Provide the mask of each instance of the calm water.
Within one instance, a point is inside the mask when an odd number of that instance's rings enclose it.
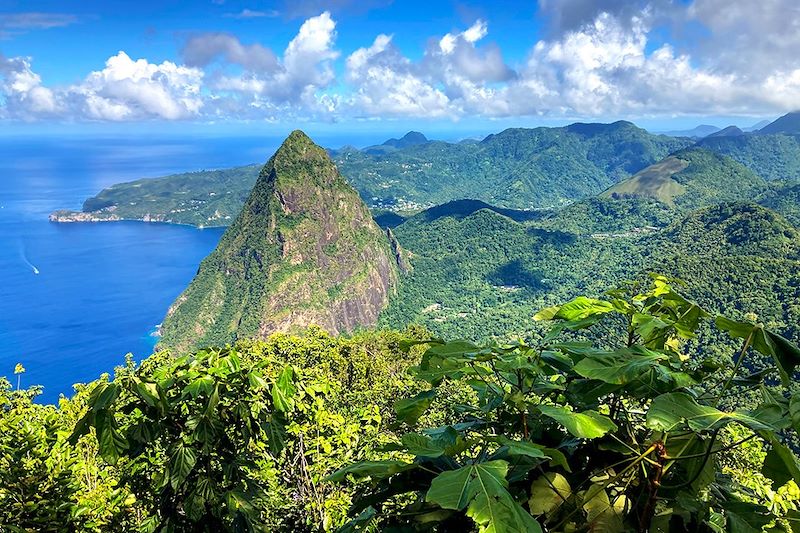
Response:
[[[15,363],[20,362],[28,369],[23,378],[23,385],[40,384],[45,387],[42,401],[54,402],[60,394],[71,394],[73,383],[89,381],[121,364],[129,351],[139,359],[150,354],[155,341],[151,334],[170,304],[193,277],[199,263],[215,246],[223,230],[141,223],[59,224],[49,223],[46,216],[56,208],[78,208],[84,198],[115,182],[182,171],[224,167],[266,161],[281,139],[199,139],[188,141],[142,141],[76,138],[67,140],[27,138],[23,139],[0,139],[0,375],[12,376]]]

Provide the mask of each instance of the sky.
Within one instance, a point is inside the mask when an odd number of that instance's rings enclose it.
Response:
[[[579,121],[630,120],[654,130],[689,128],[701,124],[748,126],[800,108],[800,3],[795,0],[553,0],[509,1],[293,0],[0,0],[0,134],[79,131],[206,132],[278,131],[306,126],[319,131],[406,131],[481,133],[513,126],[555,125]]]

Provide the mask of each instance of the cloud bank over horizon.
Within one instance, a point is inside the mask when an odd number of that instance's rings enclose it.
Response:
[[[429,36],[421,52],[402,50],[395,33],[375,31],[359,46],[344,53],[337,45],[340,15],[326,11],[307,17],[281,51],[257,42],[246,42],[229,32],[198,32],[182,37],[178,61],[133,57],[123,50],[107,59],[103,68],[82,75],[76,83],[49,86],[36,70],[36,57],[0,55],[0,119],[30,121],[211,121],[244,120],[275,122],[294,120],[327,122],[389,118],[425,118],[457,121],[464,118],[650,116],[752,116],[780,114],[800,108],[800,7],[792,0],[765,0],[759,3],[718,0],[695,0],[687,4],[666,0],[640,1],[539,0],[539,13],[544,29],[526,45],[524,59],[512,61],[492,39],[492,18],[479,17],[457,29]],[[41,14],[0,15],[0,31],[25,21],[32,27],[72,23],[70,16],[48,17]],[[279,23],[277,13],[244,9],[238,15]]]

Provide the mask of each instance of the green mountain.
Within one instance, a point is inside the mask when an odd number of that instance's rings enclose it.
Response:
[[[689,146],[693,141],[652,134],[628,122],[621,121],[610,124],[575,124],[561,128],[509,129],[478,142],[453,144],[437,141],[376,153],[349,148],[333,152],[334,159],[342,172],[370,206],[398,209],[412,209],[444,203],[458,198],[473,198],[500,207],[523,209],[558,206],[595,194],[679,149]]]
[[[602,193],[603,198],[645,197],[657,199],[667,205],[685,209],[694,209],[711,205],[721,202],[751,200],[768,188],[766,182],[751,170],[731,158],[700,148],[690,148],[678,152],[624,180],[614,185]]]
[[[728,203],[686,213],[669,223],[667,218],[655,220],[668,224],[663,228],[652,227],[647,231],[616,231],[605,233],[574,232],[566,225],[559,230],[548,220],[517,222],[490,209],[481,209],[467,216],[428,217],[422,212],[393,230],[402,247],[410,252],[412,270],[402,278],[400,290],[381,315],[381,324],[394,328],[415,322],[446,338],[525,337],[531,334],[530,317],[538,310],[553,304],[570,294],[598,295],[607,287],[628,279],[640,279],[648,272],[660,272],[687,280],[693,295],[714,310],[735,314],[753,310],[765,321],[796,332],[800,317],[800,308],[796,304],[800,291],[795,281],[800,274],[800,233],[779,215],[761,206],[745,203]],[[613,229],[603,209],[659,210],[652,204],[631,207],[630,201],[600,200],[575,204],[585,214],[578,224]],[[677,216],[675,209],[661,212]],[[591,213],[601,213],[595,221]]]
[[[771,123],[758,130],[758,134],[773,134],[777,133],[800,134],[800,111],[794,111],[780,117]]]
[[[758,203],[779,213],[797,227],[800,227],[800,184],[796,183],[778,183],[758,198]]]
[[[611,124],[575,124],[560,128],[510,129],[482,140],[456,143],[429,141],[419,132],[410,132],[403,137],[361,150],[351,147],[331,151],[337,166],[371,208],[396,211],[415,211],[461,198],[475,198],[493,206],[515,209],[528,209],[565,205],[581,198],[590,197],[671,153],[693,143],[690,139],[651,134],[627,122],[622,121]],[[225,170],[195,172],[117,184],[86,200],[81,211],[58,210],[49,217],[53,222],[74,222],[136,220],[182,223],[200,226],[227,226],[237,215],[255,182],[260,166],[253,165]]]
[[[369,210],[337,170],[327,153],[300,131],[294,131],[264,167],[241,212],[224,234],[218,246],[202,263],[194,280],[170,308],[162,326],[162,345],[180,349],[213,343],[222,344],[239,338],[264,337],[271,333],[316,324],[334,333],[374,324],[395,285],[397,274],[395,255],[400,255],[371,217]]]
[[[199,226],[228,226],[237,215],[257,179],[261,165],[251,165],[222,170],[202,171],[178,174],[152,179],[144,179],[113,185],[85,201],[81,211],[58,210],[49,217],[54,222],[65,222],[136,220],[178,223]]]
[[[419,132],[411,131],[399,139],[393,138],[386,141],[380,146],[390,146],[396,148],[404,148],[421,144],[425,144],[429,141],[425,135]]]
[[[733,137],[737,136],[744,135],[744,131],[734,125],[732,125],[710,134],[706,137]]]
[[[730,157],[746,166],[762,177],[767,180],[785,180],[800,181],[800,135],[779,134],[748,134],[737,136],[716,137],[712,136],[699,141],[698,146]]]
[[[648,197],[628,197],[615,199],[600,197],[594,197],[576,202],[557,211],[548,213],[537,225],[545,229],[564,231],[578,235],[606,234],[615,235],[628,232],[637,233],[647,232],[666,226],[679,215],[676,211],[661,201]]]

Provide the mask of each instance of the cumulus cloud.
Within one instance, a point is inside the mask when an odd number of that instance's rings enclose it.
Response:
[[[154,118],[170,120],[191,118],[198,115],[203,105],[199,92],[203,74],[200,70],[167,62],[156,65],[141,59],[134,61],[122,51],[116,56],[109,58],[103,70],[90,73],[82,83],[54,90],[43,86],[41,77],[32,70],[28,58],[0,58],[0,90],[5,100],[4,113],[7,118],[27,120],[57,116],[63,118],[117,121],[124,120],[138,120]]]
[[[800,108],[800,6],[789,0],[768,0],[758,3],[694,0],[690,3],[667,0],[623,0],[590,2],[583,0],[540,0],[540,7],[551,28],[529,43],[526,57],[511,66],[491,37],[491,26],[486,19],[428,38],[419,57],[408,55],[397,46],[393,35],[380,33],[342,59],[336,47],[337,23],[328,11],[306,19],[282,51],[275,52],[257,43],[244,43],[228,32],[190,35],[182,49],[181,62],[135,60],[122,52],[108,59],[103,69],[89,74],[82,82],[66,87],[47,87],[28,58],[0,58],[0,111],[4,117],[28,120],[51,117],[98,120],[185,119],[334,120],[357,117],[409,117],[458,119],[465,116],[499,117],[512,116],[595,117],[691,114],[704,115],[772,115]],[[686,41],[692,48],[675,46],[674,31],[701,28]],[[331,3],[344,9],[350,2]],[[339,63],[344,76],[336,76]]]
[[[68,94],[84,106],[87,115],[91,118],[106,120],[123,120],[157,118],[171,120],[191,118],[198,115],[203,105],[200,90],[203,73],[200,69],[183,66],[167,61],[157,65],[143,59],[133,60],[122,51],[115,56],[108,58],[104,70],[92,72],[81,84],[68,89]]]
[[[205,67],[218,60],[239,65],[250,71],[259,72],[271,72],[278,66],[278,59],[272,51],[258,44],[244,45],[235,36],[225,33],[205,33],[190,37],[183,48],[181,56],[186,65],[194,67]]]
[[[308,19],[300,27],[297,34],[288,44],[281,57],[258,45],[244,46],[234,36],[215,34],[205,34],[193,37],[184,49],[184,59],[188,64],[207,65],[217,58],[222,58],[225,62],[243,67],[241,72],[231,72],[223,66],[209,78],[209,88],[221,93],[220,98],[231,98],[240,103],[239,108],[241,114],[259,114],[266,110],[274,111],[283,108],[304,106],[311,112],[319,111],[329,113],[336,107],[336,97],[318,93],[336,81],[332,63],[340,54],[334,48],[336,37],[336,23],[327,11]],[[225,109],[229,110],[233,107],[230,102],[224,102]],[[252,61],[256,57],[262,58],[257,61]]]
[[[0,91],[5,99],[5,106],[0,108],[0,112],[4,111],[3,115],[9,118],[28,120],[41,116],[51,116],[60,110],[52,90],[42,85],[41,77],[32,70],[29,58],[6,58],[0,54]]]
[[[379,35],[370,47],[358,49],[347,58],[346,66],[348,80],[357,90],[352,103],[366,113],[383,113],[426,117],[447,116],[456,117],[466,112],[476,112],[482,105],[481,114],[493,114],[492,108],[499,104],[495,99],[496,90],[489,85],[515,78],[515,72],[504,63],[500,50],[494,43],[479,48],[478,43],[488,35],[488,24],[478,19],[472,26],[460,32],[447,34],[430,40],[421,61],[414,62],[404,56],[392,42],[392,36]]]

